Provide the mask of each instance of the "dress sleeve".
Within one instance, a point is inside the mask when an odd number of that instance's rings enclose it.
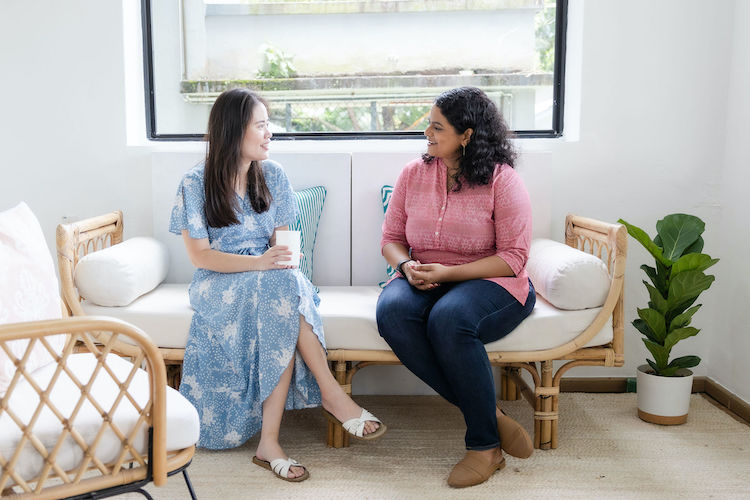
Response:
[[[276,187],[274,195],[274,202],[277,204],[274,219],[274,227],[278,227],[287,225],[291,226],[295,221],[297,217],[297,209],[296,198],[290,182],[286,174],[281,167],[276,169]]]
[[[406,168],[401,171],[396,183],[385,215],[385,219],[382,226],[381,251],[386,244],[393,243],[398,243],[404,245],[408,250],[409,246],[405,233],[407,217],[405,206],[408,178],[407,172],[410,169]]]
[[[196,239],[209,238],[205,213],[205,196],[202,183],[194,176],[189,173],[183,177],[183,178],[178,188],[170,219],[169,231],[176,234],[181,234],[183,230],[187,230],[190,237]]]
[[[530,198],[521,177],[510,166],[503,166],[493,180],[495,231],[496,245],[496,255],[503,259],[517,276],[524,269],[528,258],[532,231],[532,220]]]

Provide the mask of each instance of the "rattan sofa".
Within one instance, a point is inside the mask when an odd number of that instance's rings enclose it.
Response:
[[[525,325],[540,323],[543,331],[553,335],[561,324],[558,318],[569,318],[577,314],[577,322],[565,341],[532,350],[493,348],[494,343],[487,346],[489,358],[493,364],[502,367],[501,397],[510,401],[523,396],[532,406],[534,413],[534,443],[536,448],[545,449],[558,447],[558,399],[561,376],[570,368],[583,365],[616,367],[623,365],[623,290],[626,253],[626,233],[623,226],[571,215],[566,218],[565,243],[595,255],[605,262],[611,278],[610,287],[604,303],[600,308],[579,312],[560,311],[539,298],[534,313],[516,330],[523,330]],[[337,381],[350,393],[353,376],[367,366],[400,363],[377,333],[374,310],[378,294],[378,286],[320,286],[321,308],[328,347],[328,358]],[[138,308],[157,298],[161,292],[169,297],[158,306],[148,305],[149,315],[174,313],[166,309],[189,310],[186,284],[165,284],[134,302],[135,309],[93,306],[80,297],[74,283],[74,273],[77,262],[84,255],[122,241],[123,221],[121,211],[112,213],[57,227],[57,250],[63,298],[72,315],[105,314],[118,316],[140,326],[159,344],[158,336],[164,332],[164,328],[148,327],[153,318],[139,315]],[[187,332],[185,326],[175,326],[185,330],[181,334],[182,349],[172,340],[160,350],[170,372],[169,381],[175,387],[179,385],[180,369]],[[327,441],[329,446],[337,447],[348,446],[348,437],[341,427],[329,423]],[[565,363],[554,371],[554,360],[561,360]],[[516,339],[524,336],[524,331],[514,332]],[[189,316],[184,320],[179,325],[189,325]]]

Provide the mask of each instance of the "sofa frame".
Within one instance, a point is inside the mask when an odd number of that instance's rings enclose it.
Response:
[[[565,222],[565,244],[596,256],[605,263],[611,278],[610,287],[601,310],[589,325],[575,339],[551,349],[533,351],[487,352],[491,364],[501,368],[500,398],[504,400],[526,399],[534,411],[534,446],[538,449],[558,448],[558,401],[561,377],[570,369],[579,366],[621,367],[624,363],[624,335],[623,312],[624,278],[627,248],[627,233],[624,226],[569,214]],[[57,227],[57,249],[63,300],[73,316],[85,315],[73,279],[75,267],[79,259],[85,255],[122,241],[123,225],[122,212],[116,212]],[[347,393],[351,394],[352,379],[362,368],[375,365],[399,365],[399,360],[391,350],[366,350],[328,349],[328,359],[335,378]],[[170,385],[178,387],[184,349],[159,349],[168,367]],[[349,445],[349,436],[339,425],[328,423],[327,444],[332,447],[344,447]],[[608,344],[594,347],[585,347],[611,318],[614,337]],[[555,370],[554,361],[563,362]],[[523,377],[521,370],[526,370],[528,377]]]

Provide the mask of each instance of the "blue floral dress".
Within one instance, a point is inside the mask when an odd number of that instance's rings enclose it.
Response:
[[[197,407],[201,422],[199,446],[214,450],[240,446],[261,428],[262,403],[276,387],[281,375],[294,355],[294,371],[286,403],[286,410],[316,406],[321,402],[319,387],[296,349],[300,313],[311,326],[325,348],[322,323],[317,307],[320,301],[309,280],[297,269],[221,273],[197,268],[189,289],[190,301],[194,311],[185,354],[180,392]],[[205,218],[204,165],[200,164],[184,175],[171,214],[170,231],[178,235],[185,229],[193,239],[208,238],[212,249],[235,254],[260,255],[264,253],[275,228],[293,223],[297,210],[291,185],[281,166],[273,161],[264,161],[262,166],[267,184],[273,198],[269,211],[260,214],[254,211],[247,195],[241,201],[240,223],[222,228],[209,227]]]

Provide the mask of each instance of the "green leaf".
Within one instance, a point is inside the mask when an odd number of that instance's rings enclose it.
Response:
[[[673,319],[671,321],[668,329],[670,332],[678,328],[681,328],[689,325],[692,317],[702,305],[700,304],[695,306],[680,314]]]
[[[670,308],[665,316],[665,320],[667,324],[671,324],[672,321],[678,316],[687,310],[699,297],[695,297]]]
[[[648,325],[643,319],[637,319],[632,322],[633,326],[641,333],[648,338],[655,342],[660,342],[659,338],[656,338],[654,334],[651,330]]]
[[[644,264],[640,266],[640,270],[641,268],[651,280],[653,284],[657,289],[667,291],[668,289],[666,283],[666,281],[663,276],[659,274],[655,268],[649,266]]]
[[[632,225],[619,218],[618,222],[626,226],[628,233],[639,242],[642,246],[648,250],[655,259],[667,267],[671,266],[672,262],[663,256],[662,248],[656,245],[644,231],[636,226]]]
[[[653,361],[647,358],[646,360],[649,365],[654,371],[657,376],[658,374],[659,376],[660,372],[658,365]]]
[[[680,305],[698,297],[701,293],[709,288],[715,279],[713,275],[706,275],[701,271],[692,270],[679,273],[670,279],[669,292],[667,299],[668,306],[670,309],[676,306]]]
[[[640,318],[645,321],[656,339],[661,343],[665,339],[666,333],[666,325],[664,315],[656,310],[649,308],[637,309],[637,311]]]
[[[658,367],[659,372],[668,365],[668,352],[663,346],[656,343],[650,340],[646,339],[642,339],[643,342],[654,357],[655,360]]]
[[[670,377],[675,375],[675,372],[680,368],[676,367],[670,367],[668,366],[662,369],[661,369],[659,373],[657,373],[657,375],[666,377]]]
[[[695,253],[690,254],[686,254],[679,258],[672,266],[670,277],[673,277],[679,273],[691,270],[703,271],[717,263],[720,259],[712,259],[708,254]]]
[[[670,367],[681,368],[691,368],[698,365],[702,359],[699,356],[690,355],[676,358],[672,360],[669,364]]]
[[[702,237],[699,237],[694,243],[684,250],[683,255],[685,255],[693,253],[701,253],[703,249],[704,245],[704,241]]]
[[[648,291],[650,299],[650,304],[653,304],[653,308],[663,315],[665,315],[668,309],[668,305],[667,301],[658,290],[649,284],[645,280],[643,282]]]
[[[673,347],[681,340],[697,335],[700,330],[696,328],[692,327],[685,327],[676,329],[668,334],[665,338],[663,343],[666,350],[670,352]]]
[[[701,236],[705,229],[705,223],[699,218],[691,215],[683,214],[670,214],[665,217],[656,224],[657,231],[663,245],[663,257],[671,261],[676,261],[684,252],[688,248]]]

